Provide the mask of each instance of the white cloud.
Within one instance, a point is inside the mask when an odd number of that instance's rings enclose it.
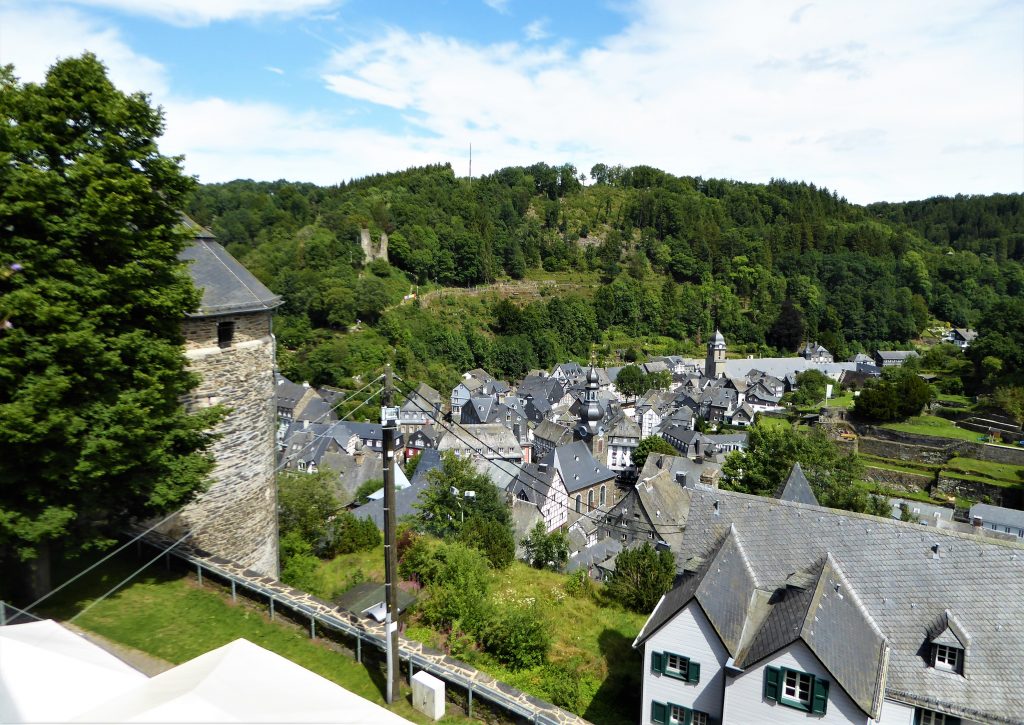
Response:
[[[150,93],[158,100],[167,94],[168,82],[164,67],[159,63],[132,50],[115,29],[104,26],[74,10],[46,7],[29,10],[12,6],[0,7],[0,64],[14,64],[16,75],[23,81],[42,82],[48,68],[61,58],[79,56],[88,49],[107,65],[110,79],[123,91],[144,91]]]
[[[270,16],[291,16],[304,14],[338,4],[339,0],[68,0],[79,5],[106,8],[129,14],[153,17],[172,24],[186,26],[206,25],[212,22],[249,18],[260,18]]]
[[[655,165],[675,173],[763,180],[776,176],[824,184],[857,201],[919,197],[937,193],[1011,191],[1024,186],[1024,157],[1020,149],[1024,88],[1019,37],[1021,9],[1010,5],[987,10],[964,0],[941,2],[927,14],[884,0],[854,5],[767,4],[752,0],[700,5],[663,0],[643,0],[634,21],[620,33],[574,54],[561,47],[543,51],[517,44],[479,46],[465,41],[393,29],[376,40],[355,43],[333,56],[324,77],[329,88],[350,97],[400,109],[427,134],[460,148],[470,141],[486,155],[473,166],[484,171],[522,160],[573,161],[586,170],[594,162]],[[971,137],[978,153],[943,151]]]
[[[735,0],[727,4],[686,4],[668,0],[637,0],[630,25],[600,41],[480,44],[393,27],[333,53],[321,74],[325,89],[360,102],[350,115],[340,115],[311,94],[306,110],[225,98],[185,99],[174,96],[164,66],[132,50],[117,31],[68,8],[0,9],[0,62],[15,62],[21,77],[36,81],[57,56],[77,55],[88,46],[107,63],[118,86],[150,90],[168,113],[164,152],[186,154],[186,169],[208,182],[237,178],[306,180],[324,183],[421,164],[448,161],[464,175],[468,144],[472,142],[475,174],[514,164],[573,162],[584,172],[594,163],[650,164],[674,173],[763,181],[775,177],[814,181],[859,202],[916,198],[942,193],[984,193],[1024,189],[1024,48],[1016,31],[1024,20],[1024,6],[1008,4],[984,11],[972,0],[948,0],[933,5],[927,15],[890,0],[872,0],[865,5]],[[269,1],[230,2],[219,9],[167,0],[161,7],[193,8],[192,19],[269,7]],[[402,132],[381,131],[374,125],[380,115],[405,121]],[[325,0],[273,4],[286,11],[327,4]],[[129,0],[99,0],[109,5]]]
[[[283,69],[273,66],[265,66],[264,69],[268,71],[277,75],[285,75],[285,71]]]
[[[535,41],[550,37],[547,27],[549,22],[548,18],[539,18],[526,25],[523,30],[525,36],[528,40]]]
[[[484,0],[484,3],[489,7],[499,13],[504,14],[508,14],[508,8],[509,0]]]

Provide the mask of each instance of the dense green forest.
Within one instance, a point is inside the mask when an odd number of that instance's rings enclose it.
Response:
[[[1024,195],[948,198],[861,207],[812,184],[775,180],[764,185],[672,175],[654,168],[594,166],[588,177],[571,166],[509,167],[477,179],[458,178],[447,164],[373,176],[328,188],[299,183],[238,181],[198,188],[187,210],[286,301],[276,322],[285,374],[319,383],[343,384],[392,360],[400,372],[446,387],[459,371],[478,364],[508,378],[568,358],[584,360],[593,352],[610,362],[623,338],[663,352],[695,352],[715,325],[726,333],[732,349],[759,354],[790,353],[805,339],[817,339],[842,359],[858,351],[906,345],[936,321],[979,328],[975,385],[1019,382],[1024,364]],[[509,303],[495,295],[461,295],[436,290],[484,285],[497,281],[535,291]],[[360,229],[388,236],[390,262],[363,263]],[[413,290],[423,301],[399,304]]]

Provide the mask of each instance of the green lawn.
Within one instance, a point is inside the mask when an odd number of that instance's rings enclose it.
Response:
[[[834,407],[849,408],[853,406],[855,399],[852,391],[846,391],[834,396],[826,401],[826,407]]]
[[[1016,484],[1024,484],[1024,467],[1010,465],[968,458],[954,457],[945,464],[944,469],[970,474],[980,474],[985,477]]]
[[[121,591],[101,602],[77,620],[76,624],[112,640],[176,664],[183,662],[242,637],[279,654],[373,702],[383,705],[383,675],[377,666],[359,664],[345,654],[333,650],[325,642],[309,640],[308,630],[268,620],[267,609],[239,598],[239,604],[233,604],[229,595],[218,587],[198,585],[194,578],[167,572],[157,565]],[[44,611],[44,615],[57,619],[68,619],[139,566],[134,560],[106,565],[53,598]],[[407,695],[391,709],[403,717],[423,724],[432,721],[412,709]],[[449,717],[442,722],[467,723],[474,721],[459,717]]]
[[[791,424],[787,419],[778,417],[771,417],[762,415],[758,418],[757,425],[767,428],[774,428],[787,429],[791,428]]]
[[[952,421],[936,416],[917,416],[900,423],[888,423],[879,427],[906,433],[944,437],[976,442],[981,438],[981,434],[956,427]]]

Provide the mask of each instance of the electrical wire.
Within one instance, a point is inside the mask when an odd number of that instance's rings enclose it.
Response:
[[[526,482],[522,477],[524,475],[546,486],[548,482],[524,468],[520,468],[520,474],[517,478],[524,486],[539,496],[559,506],[567,509],[568,513],[578,513],[579,517],[588,519],[598,526],[617,532],[635,535],[639,533],[656,535],[661,538],[662,534],[657,528],[638,523],[635,528],[629,528],[612,523],[605,518],[600,518],[593,516],[588,512],[574,512],[568,501],[564,504],[547,494]],[[462,424],[452,422],[452,428],[447,428],[457,439],[475,449],[477,448],[454,432],[455,425],[479,443],[484,448],[502,457],[502,454],[491,445],[482,440]],[[430,412],[410,398],[410,394],[426,399],[412,388],[411,384],[396,375],[394,378],[404,384],[406,400],[422,412]]]
[[[193,532],[189,531],[166,548],[160,551],[156,556],[105,593],[100,597],[89,604],[84,608],[66,621],[71,622],[83,615],[93,607],[108,597],[121,587],[143,571],[182,542],[191,537]]]
[[[51,590],[21,611],[31,616],[31,610],[58,592],[104,563],[166,522],[183,511],[187,507],[183,506],[165,517],[105,556],[57,587]],[[383,373],[333,405],[316,419],[313,424],[318,423],[339,407],[350,401],[356,396],[384,377]],[[382,391],[378,390],[345,416],[344,420]],[[275,474],[280,471],[286,461],[284,461],[273,470]],[[315,441],[311,440],[306,446],[310,445]]]

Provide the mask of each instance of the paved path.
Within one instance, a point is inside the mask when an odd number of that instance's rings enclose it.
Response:
[[[94,632],[86,630],[74,624],[67,622],[59,622],[62,626],[82,636],[88,640],[147,676],[152,677],[176,666],[171,663],[144,652],[110,640]]]

